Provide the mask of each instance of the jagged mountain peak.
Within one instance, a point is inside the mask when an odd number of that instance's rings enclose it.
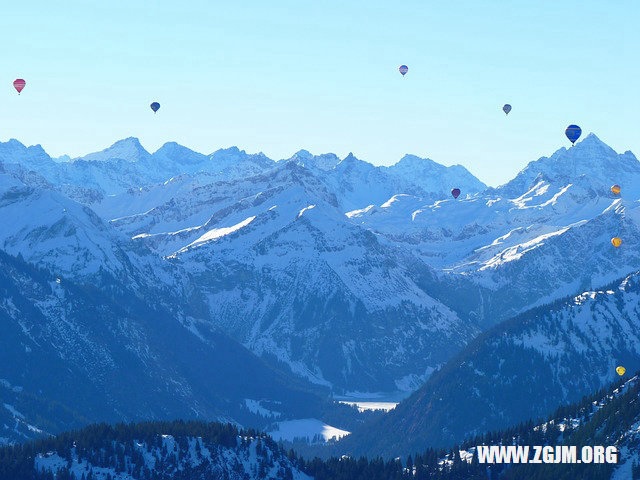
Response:
[[[402,165],[407,166],[411,166],[413,167],[418,166],[422,167],[427,166],[432,167],[436,166],[441,167],[445,167],[428,158],[424,158],[413,154],[405,154],[394,166]]]
[[[379,167],[376,167],[372,164],[366,161],[362,160],[358,158],[351,152],[336,164],[336,168],[341,171],[354,171],[363,173],[365,172],[380,171]]]
[[[91,153],[82,157],[75,158],[74,161],[102,161],[123,160],[129,162],[136,162],[150,157],[150,153],[142,146],[138,138],[134,137],[129,137],[118,141],[117,141],[109,147],[99,152]]]
[[[349,152],[347,156],[342,160],[345,161],[353,161],[358,160],[353,153],[354,152]]]
[[[448,167],[438,163],[428,158],[424,158],[411,154],[406,154],[394,165],[387,167],[383,167],[384,171],[393,176],[415,184],[421,188],[426,192],[435,193],[441,195],[449,192],[451,188],[457,187],[467,193],[477,193],[485,190],[487,186],[468,171],[467,169],[460,165],[456,165]]]
[[[295,160],[300,159],[304,160],[308,159],[313,158],[314,155],[312,153],[305,149],[301,149],[292,155],[289,160]]]
[[[333,153],[328,153],[317,155],[313,154],[307,150],[301,149],[288,159],[285,161],[293,161],[306,167],[316,168],[322,170],[328,171],[336,167],[340,162],[340,158]]]
[[[192,152],[194,151],[174,141],[168,141],[170,142],[165,142],[155,153],[156,153],[163,151],[165,152],[180,151],[186,150]]]
[[[618,153],[595,135],[591,132],[584,140],[569,148],[562,147],[548,157],[543,157],[530,163],[512,180],[506,184],[498,187],[498,191],[512,195],[522,193],[531,187],[539,176],[543,175],[550,183],[565,183],[578,181],[582,177],[588,179],[594,187],[601,187],[617,183],[621,185],[625,183],[629,185],[634,184],[640,185],[640,163],[631,152]]]
[[[180,164],[189,164],[201,162],[207,159],[206,155],[196,152],[176,142],[167,142],[155,152],[153,153],[152,157],[157,158],[162,158]]]
[[[217,150],[209,156],[211,159],[218,163],[230,164],[247,161],[252,162],[264,167],[268,167],[275,163],[274,161],[267,157],[264,153],[260,152],[253,154],[248,153],[243,149],[239,149],[236,145],[231,147]]]
[[[429,158],[422,157],[412,154],[405,154],[400,160],[390,167],[387,167],[390,172],[394,173],[398,172],[419,171],[423,173],[431,172],[435,173],[448,171],[474,178],[478,183],[483,185],[486,188],[485,184],[478,180],[463,166],[458,164],[450,166],[443,165]]]
[[[43,147],[39,144],[31,146],[26,146],[18,140],[12,138],[6,142],[0,142],[0,161],[3,161],[7,163],[16,163],[28,165],[34,161],[46,161],[50,160],[49,155],[44,151]]]
[[[241,150],[236,146],[230,146],[232,147],[225,148],[221,148],[217,150],[210,155],[214,156],[231,156],[244,155],[246,154],[245,150]]]

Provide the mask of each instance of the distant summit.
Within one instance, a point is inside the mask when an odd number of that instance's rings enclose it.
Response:
[[[639,186],[635,189],[640,192],[640,163],[634,155],[628,151],[620,155],[605,143],[600,140],[595,134],[591,133],[583,140],[570,148],[561,148],[549,157],[543,157],[530,163],[512,180],[506,184],[498,187],[498,191],[511,195],[521,193],[535,184],[537,178],[542,177],[553,183],[567,183],[583,177],[595,188],[607,188],[615,183],[628,187]]]
[[[119,141],[118,141],[109,147],[99,152],[92,153],[84,156],[75,158],[74,161],[82,160],[87,161],[98,161],[121,160],[129,162],[136,162],[149,157],[150,156],[149,152],[145,150],[140,143],[139,139],[134,137],[130,137]]]
[[[424,190],[431,192],[447,193],[453,188],[460,188],[465,195],[481,192],[487,188],[487,186],[470,173],[465,167],[458,165],[447,167],[427,158],[423,158],[410,154],[406,154],[402,159],[395,164],[386,168],[391,175],[407,179],[411,179]]]

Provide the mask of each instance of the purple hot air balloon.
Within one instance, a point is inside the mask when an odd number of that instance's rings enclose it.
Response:
[[[458,188],[455,188],[451,190],[451,193],[455,200],[456,199],[460,196],[461,190]]]
[[[399,68],[399,72],[404,76],[408,71],[408,67],[405,65],[401,65]]]

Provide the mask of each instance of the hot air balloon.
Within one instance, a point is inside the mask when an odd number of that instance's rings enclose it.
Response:
[[[152,102],[154,103],[151,103],[150,107],[153,111],[155,113],[159,110],[160,106],[161,105],[157,102]]]
[[[580,138],[582,131],[580,127],[572,124],[567,127],[565,133],[567,137],[572,143],[573,145]]]
[[[459,197],[459,196],[461,192],[459,188],[455,188],[451,190],[451,193],[455,200],[456,199]]]
[[[621,192],[621,188],[618,184],[614,184],[611,188],[611,192],[615,195],[619,195]]]
[[[21,78],[14,80],[13,85],[17,91],[19,95],[24,88],[26,84],[26,81],[23,79],[19,79]]]
[[[622,242],[622,241],[619,237],[615,237],[611,239],[611,241],[612,245],[617,248],[621,246]]]
[[[408,71],[408,67],[405,65],[401,65],[399,68],[399,72],[404,76]]]
[[[508,115],[512,108],[510,104],[505,104],[503,107],[503,109],[504,113]]]
[[[616,368],[616,372],[619,376],[623,376],[626,372],[626,371],[625,367],[621,366],[619,366]]]

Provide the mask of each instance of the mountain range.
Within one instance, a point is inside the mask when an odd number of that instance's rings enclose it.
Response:
[[[43,427],[31,402],[48,400],[63,424],[48,426],[52,432],[87,421],[167,417],[221,418],[252,426],[267,421],[246,406],[257,403],[288,418],[320,417],[331,395],[414,394],[389,415],[344,440],[355,451],[389,454],[408,448],[447,444],[491,428],[549,413],[558,403],[572,401],[609,380],[614,358],[635,366],[638,359],[633,332],[635,271],[640,270],[640,163],[630,151],[619,155],[592,133],[576,146],[533,161],[508,184],[490,189],[461,166],[448,167],[409,154],[391,167],[377,167],[350,155],[342,159],[332,154],[313,155],[303,149],[288,159],[276,161],[232,147],[204,155],[172,142],[149,154],[134,137],[122,140],[102,151],[77,158],[52,158],[39,146],[27,147],[15,140],[0,144],[0,247],[3,265],[1,316],[8,335],[0,339],[3,355],[0,390],[10,408],[1,413],[13,419],[3,437],[13,440]],[[562,362],[552,348],[570,327],[581,341],[566,338]],[[507,398],[523,399],[549,393],[534,406],[522,401],[507,405]],[[589,320],[586,312],[603,299],[609,304]],[[513,367],[522,356],[529,358],[525,376]],[[415,444],[400,439],[407,427],[415,432]],[[610,316],[629,314],[623,325],[610,320]],[[624,241],[618,250],[609,243],[614,235]],[[614,182],[623,188],[620,197],[610,193]],[[454,186],[463,192],[456,201],[449,193]],[[390,432],[390,444],[382,446],[386,429]],[[494,380],[496,365],[507,370]],[[469,422],[455,414],[462,407]]]

